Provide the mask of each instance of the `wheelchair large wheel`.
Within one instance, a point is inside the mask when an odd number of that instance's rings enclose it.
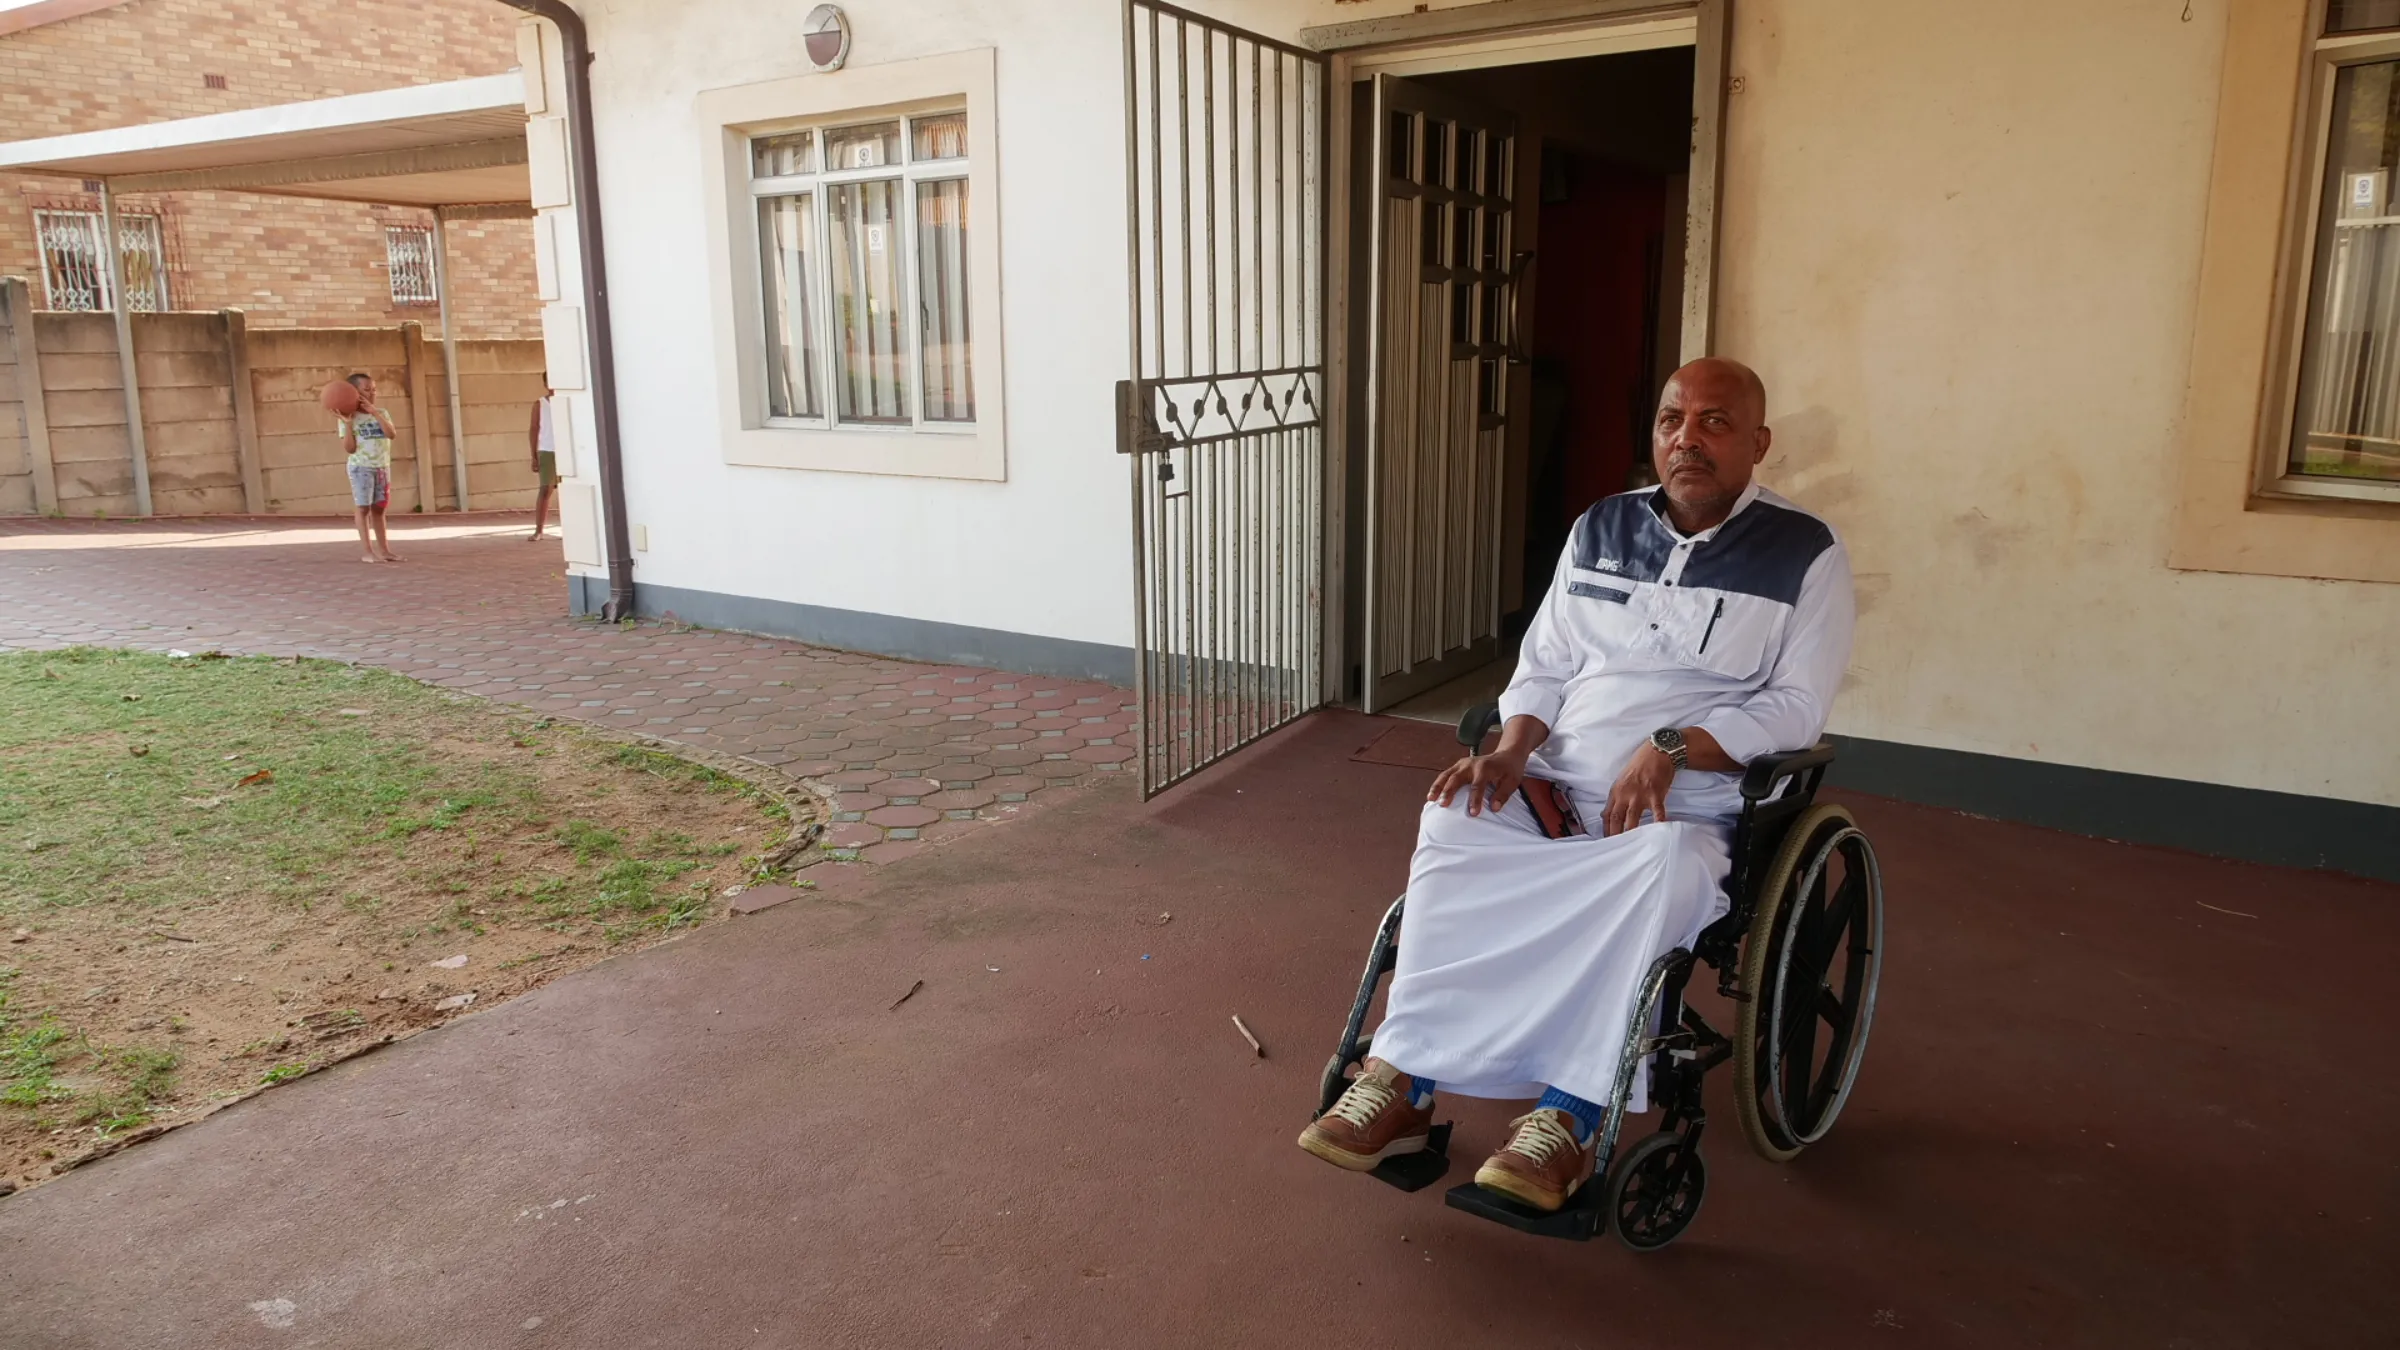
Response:
[[[1772,1161],[1788,1161],[1831,1129],[1855,1083],[1875,1009],[1883,922],[1883,897],[1879,868],[1871,846],[1845,807],[1817,803],[1795,820],[1758,892],[1742,956],[1742,987],[1750,997],[1739,1006],[1735,1051],[1736,1098],[1744,1131],[1757,1154]]]

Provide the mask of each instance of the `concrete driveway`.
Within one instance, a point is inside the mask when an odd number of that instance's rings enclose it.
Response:
[[[575,974],[527,997],[309,1078],[0,1204],[0,1346],[859,1346],[2353,1346],[2388,1343],[2400,1317],[2400,1169],[2386,1143],[2400,1093],[2381,1069],[2399,1009],[2400,887],[2108,844],[1867,798],[1848,798],[1879,845],[1891,897],[1884,998],[1861,1086],[1835,1134],[1787,1168],[1748,1155],[1717,1074],[1708,1206],[1683,1242],[1659,1255],[1531,1240],[1322,1165],[1293,1148],[1376,915],[1400,885],[1423,773],[1357,759],[1379,722],[1323,713],[1151,805],[1114,776],[787,906]],[[556,586],[516,596],[473,566],[502,543],[459,539],[455,611],[492,639],[550,624]],[[160,592],[138,546],[79,572],[93,613],[132,614]],[[1504,1108],[1459,1110],[1461,1171],[1497,1140]],[[0,549],[0,599],[23,596],[38,551]],[[228,609],[209,644],[284,639]],[[1238,1012],[1268,1045],[1259,1061],[1227,1020]]]

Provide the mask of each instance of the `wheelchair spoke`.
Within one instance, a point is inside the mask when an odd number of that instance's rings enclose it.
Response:
[[[1850,1031],[1850,1008],[1834,995],[1834,990],[1817,990],[1817,1004],[1812,1011],[1823,1019],[1827,1026],[1834,1028],[1834,1035],[1848,1035]]]
[[[1804,920],[1793,957],[1795,965],[1805,964],[1812,979],[1822,979],[1833,954],[1859,914],[1866,892],[1863,875],[1853,871],[1846,877],[1823,912]]]
[[[1802,1007],[1789,1009],[1784,1030],[1782,1050],[1787,1083],[1785,1097],[1787,1102],[1803,1096],[1815,1077],[1813,1061],[1815,1047],[1817,1019],[1812,1008]],[[1791,1091],[1795,1085],[1802,1091]]]

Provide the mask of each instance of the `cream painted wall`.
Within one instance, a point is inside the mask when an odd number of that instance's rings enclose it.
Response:
[[[1837,523],[1856,557],[1863,622],[1836,729],[1888,740],[2388,804],[2400,802],[2400,586],[2170,571],[2168,553],[2227,0],[2196,0],[2189,24],[2177,5],[2136,0],[2027,0],[2007,6],[1926,6],[1906,0],[1741,0],[1732,57],[1745,90],[1730,102],[1720,347],[1759,366],[1774,393],[1779,446],[1769,478]]]
[[[1916,0],[1738,0],[1722,230],[1720,349],[1758,365],[1773,390],[1779,443],[1768,479],[1836,522],[1856,555],[1864,622],[1835,729],[1862,736],[2197,780],[2400,805],[2400,744],[2390,672],[2400,648],[2400,586],[2170,571],[2166,567],[2227,0],[2121,0],[2024,0],[2007,6],[1926,5]],[[1112,454],[1108,388],[1123,371],[1122,137],[1116,0],[898,0],[852,9],[861,64],[981,45],[997,47],[1009,481],[993,484],[726,467],[718,454],[693,99],[699,89],[797,74],[795,32],[808,0],[620,0],[590,7],[633,520],[649,527],[643,581],[1123,645],[1130,631],[1124,465]],[[1287,38],[1305,25],[1407,11],[1409,4],[1200,0],[1209,10]]]

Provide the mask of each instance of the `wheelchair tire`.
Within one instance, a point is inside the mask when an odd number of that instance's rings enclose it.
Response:
[[[1680,1236],[1697,1216],[1704,1197],[1707,1178],[1704,1158],[1679,1133],[1664,1131],[1651,1134],[1624,1152],[1609,1172],[1606,1219],[1620,1241],[1637,1252],[1661,1249]]]
[[[1795,820],[1754,898],[1754,910],[1742,953],[1742,988],[1750,997],[1739,1006],[1734,1059],[1738,1109],[1745,1135],[1761,1158],[1787,1162],[1831,1129],[1855,1081],[1872,1023],[1879,974],[1883,911],[1880,872],[1871,847],[1846,807],[1817,803]],[[1818,1024],[1833,1027],[1821,1066],[1817,1059]],[[1847,949],[1839,972],[1811,968],[1830,965],[1837,949]],[[1826,909],[1840,906],[1834,923],[1825,922]],[[1828,877],[1840,876],[1831,896],[1826,894]]]

